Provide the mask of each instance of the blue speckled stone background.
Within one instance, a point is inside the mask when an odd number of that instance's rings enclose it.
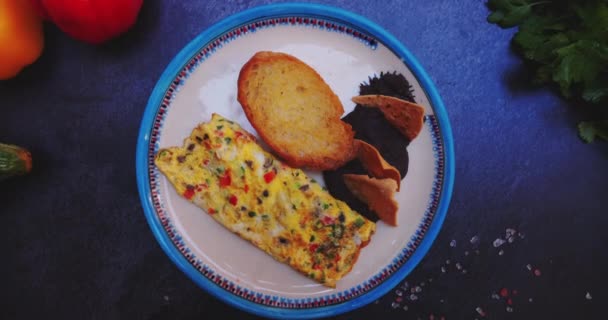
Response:
[[[576,122],[586,116],[585,111],[569,106],[550,89],[532,87],[520,60],[510,49],[511,30],[504,31],[486,22],[487,10],[482,0],[377,1],[321,1],[368,17],[395,35],[419,59],[439,89],[448,110],[454,134],[457,170],[453,199],[444,227],[427,257],[407,279],[409,285],[425,283],[412,301],[409,286],[394,290],[379,301],[338,318],[345,319],[441,319],[481,319],[480,309],[487,319],[561,319],[586,318],[602,294],[599,284],[606,281],[606,230],[608,220],[608,143],[585,145],[576,135]],[[227,15],[273,1],[209,1],[147,0],[135,27],[124,36],[98,48],[72,40],[51,25],[46,25],[46,47],[42,58],[13,80],[0,82],[0,141],[25,146],[34,154],[34,171],[29,175],[0,183],[1,253],[0,319],[204,319],[217,312],[226,318],[255,318],[232,308],[202,291],[174,266],[158,246],[144,218],[136,187],[134,154],[140,119],[154,84],[172,57],[197,34]],[[494,249],[493,240],[504,235],[506,227],[522,233],[516,241]],[[512,305],[491,295],[504,287],[509,288]]]

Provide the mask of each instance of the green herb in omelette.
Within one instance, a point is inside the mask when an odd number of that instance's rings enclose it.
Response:
[[[364,220],[360,218],[358,218],[354,221],[354,225],[359,228],[360,227],[364,224]]]

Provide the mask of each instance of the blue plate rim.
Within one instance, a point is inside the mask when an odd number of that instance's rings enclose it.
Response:
[[[281,3],[254,7],[227,17],[209,27],[186,45],[172,60],[161,75],[150,96],[141,121],[136,150],[136,176],[140,198],[148,224],[162,249],[177,266],[195,283],[217,298],[241,310],[269,318],[289,318],[296,319],[325,317],[339,314],[354,310],[377,300],[397,285],[417,266],[428,251],[436,238],[446,217],[453,190],[455,165],[455,157],[452,132],[445,107],[436,88],[420,63],[398,39],[375,23],[362,16],[343,9],[327,5],[303,3]],[[310,309],[285,309],[257,304],[232,294],[203,276],[187,261],[175,247],[163,228],[155,212],[149,187],[150,183],[147,168],[149,136],[161,100],[171,82],[187,60],[197,52],[201,47],[229,29],[236,27],[250,20],[287,14],[305,14],[323,16],[344,21],[370,34],[400,57],[418,80],[433,107],[439,125],[444,147],[444,177],[439,205],[426,235],[407,263],[379,285],[362,295],[339,304]]]

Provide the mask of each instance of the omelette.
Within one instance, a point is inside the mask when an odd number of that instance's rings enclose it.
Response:
[[[155,164],[180,195],[202,209],[220,224],[276,259],[308,277],[331,288],[352,269],[362,248],[369,243],[376,227],[374,223],[350,208],[346,203],[336,199],[313,179],[307,176],[304,171],[288,166],[266,151],[258,144],[254,136],[243,129],[236,123],[217,114],[213,114],[210,121],[197,126],[185,140],[183,147],[170,147],[159,150],[155,157]]]

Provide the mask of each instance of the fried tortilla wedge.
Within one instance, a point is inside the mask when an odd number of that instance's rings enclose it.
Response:
[[[372,178],[366,175],[346,174],[343,177],[347,188],[359,199],[364,202],[377,214],[380,219],[389,225],[394,226],[398,226],[397,218],[398,204],[394,198],[394,194],[398,186],[393,179],[389,178],[380,179]]]
[[[378,179],[389,178],[394,180],[397,184],[397,191],[401,190],[400,189],[401,175],[397,169],[386,161],[375,147],[359,139],[355,139],[354,141],[357,152],[357,156],[370,175]]]
[[[351,100],[357,104],[369,107],[375,107],[381,110],[388,121],[402,133],[407,138],[412,141],[418,136],[423,126],[424,108],[420,105],[396,98],[388,96],[378,95],[361,95],[352,98]]]

